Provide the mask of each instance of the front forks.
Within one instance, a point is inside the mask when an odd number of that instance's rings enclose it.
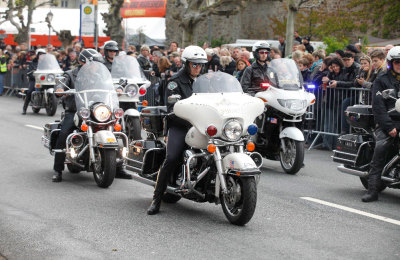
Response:
[[[94,140],[93,131],[91,126],[89,126],[87,131],[89,144],[89,149],[91,165],[95,164],[96,160],[94,150]]]
[[[213,155],[214,155],[214,159],[216,166],[218,174],[218,178],[216,178],[215,191],[215,196],[218,197],[219,197],[219,192],[220,186],[221,184],[222,191],[224,194],[228,194],[228,191],[226,181],[224,177],[224,172],[222,164],[222,158],[218,147],[216,147],[216,150]]]

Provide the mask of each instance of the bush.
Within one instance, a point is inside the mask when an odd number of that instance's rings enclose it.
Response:
[[[323,42],[327,45],[326,52],[328,56],[330,53],[334,53],[335,51],[339,49],[344,50],[345,48],[348,44],[348,40],[346,39],[344,39],[340,41],[335,38],[337,37],[325,37],[323,40]]]

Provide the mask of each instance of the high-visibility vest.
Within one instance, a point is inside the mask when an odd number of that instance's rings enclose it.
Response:
[[[0,63],[0,72],[3,73],[7,72],[7,64],[5,61],[4,63]],[[3,55],[1,58],[5,58]]]

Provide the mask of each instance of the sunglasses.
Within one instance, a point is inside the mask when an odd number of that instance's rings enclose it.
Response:
[[[191,66],[193,68],[201,67],[204,65],[202,64],[193,63]]]
[[[262,54],[269,54],[269,51],[260,51],[257,53]]]
[[[117,51],[115,50],[109,50],[109,52],[113,52],[117,53]]]
[[[400,60],[393,60],[393,64],[399,65],[400,64]]]

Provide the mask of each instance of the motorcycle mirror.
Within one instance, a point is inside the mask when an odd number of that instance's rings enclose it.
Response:
[[[122,78],[120,79],[118,84],[122,86],[126,85],[127,83],[127,79]]]
[[[395,104],[395,110],[400,113],[400,99],[397,99],[397,100]]]
[[[173,104],[177,102],[181,99],[181,96],[176,94],[177,95],[172,95],[168,97],[168,102],[169,104]]]

